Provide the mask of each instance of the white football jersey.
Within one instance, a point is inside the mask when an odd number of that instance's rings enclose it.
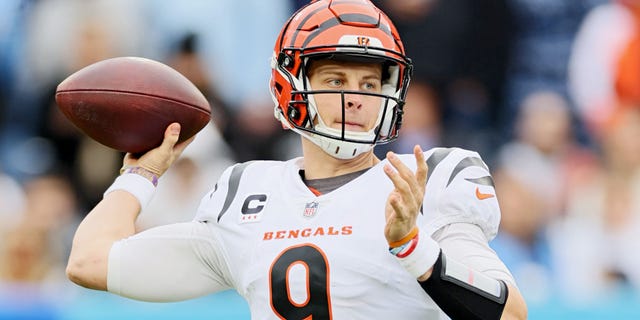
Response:
[[[285,162],[273,161],[257,161],[238,164],[225,171],[213,190],[202,201],[195,220],[211,225],[227,270],[218,270],[219,281],[234,287],[248,302],[253,319],[303,319],[311,316],[315,319],[448,319],[412,277],[389,252],[384,235],[386,200],[394,186],[383,170],[386,159],[351,181],[332,192],[317,197],[305,186],[299,174],[302,157]],[[477,153],[455,148],[437,148],[425,152],[429,170],[425,198],[418,222],[420,228],[430,234],[451,223],[471,223],[479,226],[489,241],[497,232],[500,216],[492,179],[486,166]],[[415,157],[410,155],[398,155],[409,168],[416,170]]]

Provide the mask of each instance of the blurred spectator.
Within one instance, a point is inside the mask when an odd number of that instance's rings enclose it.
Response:
[[[22,304],[28,305],[41,302],[48,305],[55,304],[73,296],[72,286],[66,278],[64,268],[69,252],[73,231],[78,224],[76,196],[67,178],[55,175],[45,175],[27,181],[24,187],[26,203],[23,210],[19,215],[19,220],[0,235],[0,302],[12,301],[12,307],[18,307]]]
[[[498,161],[494,176],[501,207],[502,217],[499,235],[490,244],[504,259],[505,263],[512,271],[526,298],[543,302],[553,292],[555,275],[554,264],[548,237],[548,226],[565,212],[567,192],[594,170],[595,158],[591,153],[579,147],[572,132],[570,110],[566,100],[557,93],[542,91],[533,93],[523,100],[516,126],[516,139],[503,146],[499,154]]]
[[[21,213],[23,212],[25,203],[25,197],[21,186],[11,177],[5,174],[0,171],[0,237],[4,230],[13,226],[19,219]]]
[[[631,105],[640,106],[640,48],[640,2],[635,0],[615,0],[592,9],[582,23],[574,45],[569,66],[569,81],[571,93],[577,104],[582,115],[590,126],[591,131],[601,130],[611,115],[615,114],[617,108],[623,105]]]
[[[25,114],[22,109],[13,110],[9,107],[21,98],[26,100],[30,97],[21,97],[18,91],[25,66],[24,56],[25,52],[27,18],[31,8],[30,2],[22,0],[8,0],[0,3],[0,170],[14,177],[16,173],[11,166],[7,164],[9,152],[6,150],[16,145],[16,141],[32,134],[34,129],[29,123],[20,124],[24,119]]]
[[[12,227],[7,233],[0,233],[0,319],[56,319],[54,306],[55,296],[45,293],[44,287],[49,285],[53,282],[60,283],[64,274],[62,264],[56,262],[49,248],[47,235],[26,223]],[[59,295],[64,295],[68,292],[60,292],[61,286],[56,286]],[[58,280],[51,279],[54,274],[59,276]]]
[[[64,266],[68,257],[73,233],[79,221],[77,211],[77,200],[69,180],[62,176],[50,174],[30,179],[25,184],[26,204],[19,223],[6,234],[5,241],[0,242],[0,247],[4,248],[0,262],[3,273],[0,277],[0,305],[11,319],[55,319],[60,306],[68,306],[76,297],[79,290],[66,278]]]
[[[188,31],[179,37],[177,42],[174,47],[170,50],[167,57],[163,59],[170,66],[179,72],[192,82],[203,94],[209,100],[212,111],[212,120],[219,131],[224,132],[227,125],[229,108],[220,95],[219,83],[212,82],[211,69],[207,68],[206,63],[206,57],[202,54],[200,35],[191,31]]]
[[[576,187],[570,195],[566,218],[554,228],[554,246],[556,250],[555,258],[559,274],[558,280],[567,298],[580,300],[595,301],[609,296],[622,288],[629,287],[640,291],[640,242],[637,237],[640,233],[640,139],[640,109],[619,108],[610,119],[599,138],[603,152],[603,165],[599,171],[587,181]]]
[[[24,21],[23,11],[20,10],[22,0],[8,0],[0,3],[0,131],[4,123],[6,105],[10,92],[13,87],[15,69],[18,67],[14,64],[19,45],[24,37],[21,33],[23,30],[22,25]]]
[[[500,112],[501,122],[501,133],[504,139],[511,139],[514,134],[515,119],[519,113],[518,107],[522,105],[523,99],[535,91],[550,90],[568,99],[567,80],[567,65],[575,35],[584,16],[596,3],[600,3],[605,0],[507,0],[513,16],[511,20],[512,39],[505,86],[505,95],[504,106]],[[587,140],[578,121],[576,135],[581,140]],[[574,109],[572,101],[568,100],[572,110]]]
[[[442,129],[440,112],[436,101],[434,89],[425,83],[416,82],[412,82],[407,94],[401,130],[401,133],[397,140],[389,144],[376,147],[373,151],[381,158],[386,158],[386,152],[392,150],[398,153],[408,153],[412,152],[413,147],[417,144],[426,149],[439,145]]]
[[[637,292],[640,288],[640,258],[638,260],[640,225],[640,143],[637,138],[640,134],[640,2],[633,0],[615,0],[598,6],[591,10],[582,23],[574,45],[569,66],[569,76],[571,92],[581,113],[602,151],[602,165],[596,176],[580,185],[570,196],[567,216],[555,229],[554,245],[557,249],[557,262],[562,278],[564,292],[568,298],[591,302],[618,292],[622,288],[631,288]],[[568,263],[573,264],[572,268],[566,268]]]
[[[413,145],[418,142],[425,148],[436,145],[453,145],[475,149],[484,154],[490,153],[492,141],[490,129],[496,116],[494,107],[499,104],[500,93],[507,51],[508,13],[505,1],[453,0],[414,0],[410,1],[374,1],[390,15],[403,38],[407,53],[414,61],[414,75],[408,95],[401,136],[398,141],[375,152],[383,155],[387,148],[400,152],[410,152]]]
[[[188,0],[181,1],[179,7],[172,1],[149,1],[146,6],[152,21],[151,30],[156,39],[169,37],[176,38],[188,31],[198,34],[201,56],[212,86],[219,95],[226,119],[220,123],[221,132],[233,151],[237,161],[245,161],[258,158],[265,159],[287,158],[291,150],[286,139],[281,138],[287,134],[277,122],[273,120],[273,104],[267,86],[270,74],[269,60],[273,52],[273,43],[268,39],[274,39],[290,13],[291,7],[289,0],[247,0],[243,1],[229,0],[210,1]]]
[[[0,271],[0,280],[4,282],[20,282],[33,283],[44,281],[51,273],[52,260],[51,256],[52,252],[48,250],[48,240],[44,232],[28,224],[24,223],[16,226],[4,234],[2,244]]]
[[[39,230],[45,233],[51,232],[70,238],[62,240],[65,242],[71,238],[76,223],[80,220],[77,216],[78,206],[77,198],[70,181],[66,176],[54,174],[48,174],[33,178],[25,182],[24,187],[26,202],[22,221]],[[66,252],[62,252],[62,255],[66,257]]]

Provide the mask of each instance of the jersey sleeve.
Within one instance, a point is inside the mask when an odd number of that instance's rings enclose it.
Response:
[[[196,214],[194,221],[204,221],[219,222],[224,215],[234,199],[234,198],[239,187],[240,178],[247,167],[252,161],[236,164],[226,169],[222,174],[212,190],[205,195],[202,199]]]
[[[426,225],[430,230],[434,231],[452,223],[468,223],[476,225],[481,229],[488,240],[493,239],[497,233],[500,220],[500,212],[493,180],[488,167],[478,153],[458,148],[437,148],[424,152],[429,169],[428,178],[423,205],[424,218],[421,225]]]
[[[482,230],[478,226],[470,224],[456,224],[455,223],[446,226],[437,231],[433,237],[437,241],[448,258],[452,258],[474,270],[494,279],[501,280],[515,287],[516,283],[511,273],[495,252],[489,245]]]
[[[159,302],[179,301],[201,296],[230,288],[228,270],[222,256],[221,248],[208,223],[202,222],[187,222],[155,227],[114,243],[110,251],[108,263],[107,288],[109,292],[137,300]]]

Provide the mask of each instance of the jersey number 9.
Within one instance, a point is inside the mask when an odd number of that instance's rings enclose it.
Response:
[[[321,249],[312,244],[304,244],[288,248],[280,254],[272,264],[270,271],[270,299],[272,308],[277,315],[282,319],[331,319],[331,313],[329,287],[329,267],[325,256]],[[290,284],[290,270],[298,264],[306,269],[307,300],[301,303],[297,302],[292,299]]]

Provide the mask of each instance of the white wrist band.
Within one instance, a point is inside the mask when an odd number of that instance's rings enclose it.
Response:
[[[418,242],[414,250],[407,256],[403,258],[396,257],[402,266],[412,275],[417,279],[424,274],[430,269],[432,268],[436,261],[440,252],[440,245],[427,234],[421,231],[419,231]]]
[[[147,206],[155,193],[156,188],[151,181],[141,175],[130,173],[126,173],[117,177],[110,187],[104,192],[104,196],[113,191],[118,190],[122,190],[130,193],[137,199],[140,204],[142,211]]]

